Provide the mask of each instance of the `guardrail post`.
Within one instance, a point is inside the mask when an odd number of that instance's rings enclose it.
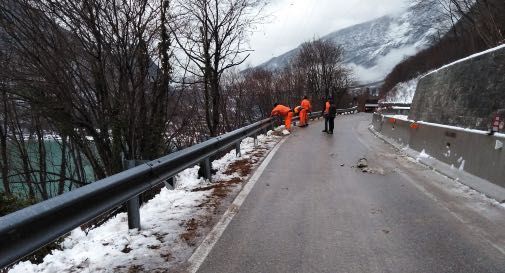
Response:
[[[236,156],[239,157],[241,156],[241,152],[240,147],[241,142],[237,142],[235,145]]]
[[[128,227],[130,229],[141,229],[140,220],[140,200],[139,195],[138,195],[127,201],[127,203]],[[135,160],[126,160],[125,163],[125,169],[129,169],[133,168],[137,165]]]
[[[257,135],[256,133],[253,137],[254,145],[254,147],[256,147],[258,143],[257,136]]]
[[[140,207],[140,203],[139,196],[136,196],[128,201],[127,203],[128,223],[128,228],[131,229],[141,229],[140,222],[140,213],[139,211]]]
[[[202,174],[204,178],[210,180],[208,181],[212,181],[211,175],[212,176],[211,172],[211,168],[210,159],[211,158],[207,157],[200,163],[200,167],[202,170]]]
[[[174,179],[175,178],[171,177],[169,178],[164,181],[165,187],[169,190],[173,190],[175,185],[174,183]]]

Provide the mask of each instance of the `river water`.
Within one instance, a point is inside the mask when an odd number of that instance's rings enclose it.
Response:
[[[9,149],[10,164],[9,173],[10,186],[13,193],[20,197],[28,197],[28,188],[25,182],[27,180],[26,175],[23,174],[22,162],[18,150],[13,147]],[[61,169],[62,156],[61,149],[61,143],[56,140],[45,140],[44,144],[46,151],[47,172],[58,174]],[[39,165],[38,142],[28,140],[28,152],[30,164],[33,169],[39,169]],[[46,181],[50,182],[45,186],[51,197],[57,195],[58,189],[58,176],[49,174],[48,173]],[[83,158],[84,169],[87,181],[92,181],[94,178],[93,171],[90,164]],[[68,168],[66,172],[75,173],[76,166],[71,158],[70,153],[67,156],[67,160]],[[71,181],[66,181],[65,186],[65,192],[76,187]],[[39,174],[31,174],[32,181],[40,182]],[[0,176],[0,192],[4,192],[3,182]]]

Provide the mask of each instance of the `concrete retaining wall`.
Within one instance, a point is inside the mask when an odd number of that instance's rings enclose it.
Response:
[[[476,55],[428,74],[420,79],[416,91],[409,116],[410,119],[469,128],[484,130],[489,130],[493,117],[497,111],[505,108],[505,46],[500,46],[494,50]]]
[[[496,145],[500,142],[505,145],[505,135],[501,134],[492,136],[487,135],[482,131],[470,131],[454,127],[418,122],[419,128],[411,128],[412,121],[400,119],[374,114],[373,121],[374,130],[378,132],[401,145],[406,146],[418,152],[424,152],[435,159],[448,165],[450,170],[454,173],[462,172],[461,170],[477,177],[481,178],[501,187],[505,190],[505,147],[496,149]]]

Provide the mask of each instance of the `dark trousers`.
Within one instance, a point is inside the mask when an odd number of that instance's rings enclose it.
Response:
[[[330,133],[333,133],[334,127],[334,120],[335,118],[333,117],[331,117],[326,120],[328,120],[329,130]]]
[[[329,118],[328,117],[324,117],[325,123],[324,131],[327,132],[328,132],[328,128]]]

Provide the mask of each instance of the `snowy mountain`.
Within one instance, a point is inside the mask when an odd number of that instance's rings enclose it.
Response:
[[[349,67],[353,69],[355,78],[362,83],[366,83],[381,80],[391,71],[393,67],[406,57],[413,55],[430,44],[435,34],[441,35],[447,28],[448,23],[444,21],[444,16],[438,7],[425,5],[410,5],[403,13],[381,17],[373,20],[336,31],[321,38],[323,40],[331,40],[344,46],[345,52],[344,60]],[[297,54],[299,47],[258,66],[271,70],[279,69],[287,65],[292,58]]]

